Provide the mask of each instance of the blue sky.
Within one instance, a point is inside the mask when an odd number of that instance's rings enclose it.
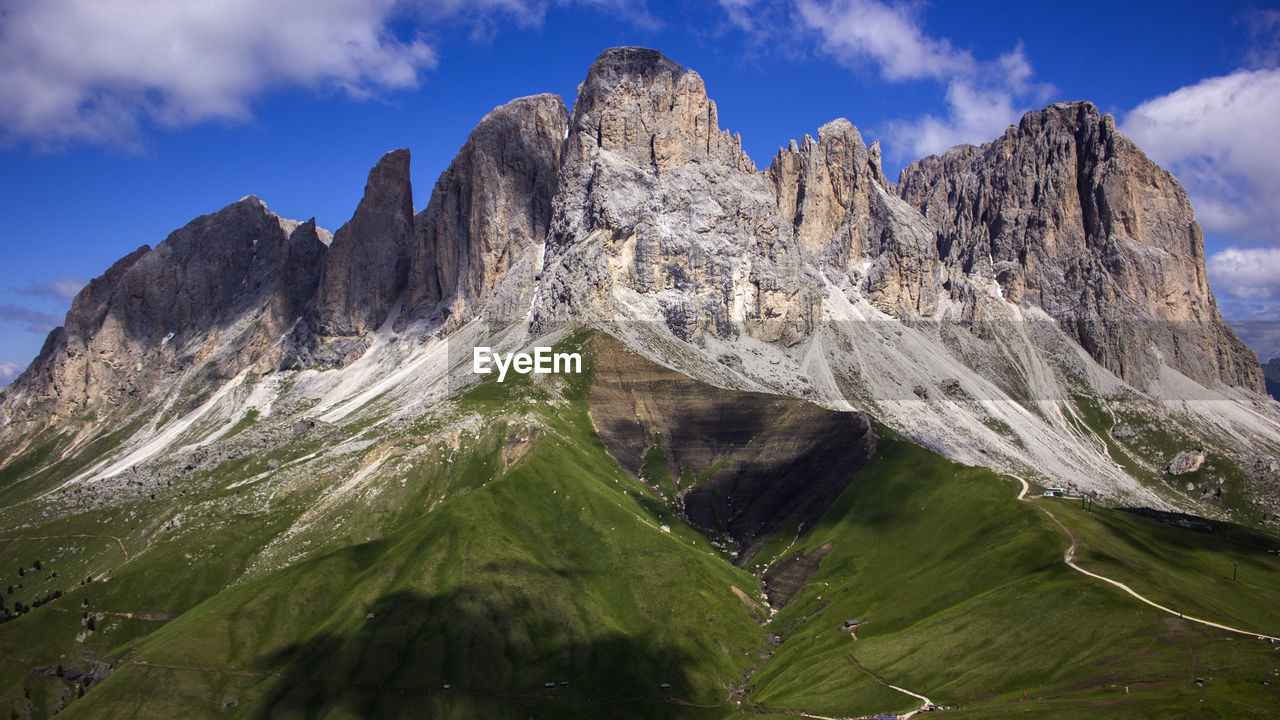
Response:
[[[631,44],[655,47],[703,75],[724,126],[738,132],[757,165],[766,166],[777,148],[836,117],[848,117],[870,139],[881,139],[890,178],[907,162],[955,143],[991,140],[1024,111],[1062,100],[1089,100],[1117,117],[1125,131],[1187,185],[1208,239],[1210,279],[1225,313],[1267,360],[1280,347],[1280,48],[1280,9],[1259,3],[985,2],[890,3],[879,0],[723,0],[699,4],[609,0],[230,0],[174,3],[163,0],[0,0],[0,251],[0,384],[33,359],[50,327],[61,322],[75,288],[139,245],[156,243],[191,219],[253,193],[279,214],[336,229],[355,210],[368,168],[389,148],[411,147],[417,207],[424,206],[434,181],[484,112],[516,96],[554,91],[570,104],[590,62],[604,47]]]

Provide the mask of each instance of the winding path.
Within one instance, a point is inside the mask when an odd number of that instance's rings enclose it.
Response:
[[[92,614],[99,615],[119,617],[127,619],[151,622],[167,622],[177,618],[177,616],[158,613],[143,613],[108,611],[94,610]],[[69,614],[76,612],[62,607],[55,604],[55,601],[49,601],[43,606],[49,609],[60,613]]]
[[[846,657],[861,671],[871,677],[875,682],[901,693],[911,696],[920,700],[922,704],[920,708],[898,716],[903,719],[910,718],[922,709],[926,707],[934,704],[932,700],[923,695],[892,684],[859,663],[851,653],[846,653]]]
[[[1076,538],[1069,528],[1059,520],[1050,510],[1039,503],[1035,503],[1026,497],[1029,487],[1027,481],[1015,475],[1005,473],[1023,485],[1017,499],[1029,502],[1047,515],[1070,538],[1070,544],[1063,557],[1065,564],[1084,575],[1100,580],[1121,589],[1142,603],[1185,620],[1243,635],[1280,643],[1279,637],[1243,629],[1187,615],[1155,602],[1141,595],[1126,584],[1082,568],[1074,560],[1078,544]]]
[[[126,562],[129,560],[129,554],[120,538],[110,535],[101,535],[74,534],[70,535],[48,536],[24,537],[0,537],[0,541],[31,541],[52,540],[74,538],[95,538],[110,539],[116,542],[123,554]]]

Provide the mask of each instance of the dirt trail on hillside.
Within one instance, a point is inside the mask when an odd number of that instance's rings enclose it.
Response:
[[[169,622],[178,616],[158,613],[141,613],[95,610],[90,612],[91,615],[98,615],[118,617],[134,620],[153,622]],[[60,613],[69,614],[77,611],[75,611],[56,605],[54,600],[44,604],[45,607]]]
[[[110,539],[116,542],[123,554],[126,562],[129,560],[129,554],[120,538],[110,535],[101,535],[74,534],[70,535],[48,536],[22,537],[0,537],[0,541],[35,541],[65,539],[76,538],[93,538]]]
[[[847,652],[846,656],[858,669],[872,678],[875,682],[899,692],[913,697],[919,699],[922,703],[921,708],[936,704],[927,697],[923,695],[892,684],[887,681],[858,662],[851,653]],[[898,717],[902,718],[910,718],[921,710],[917,709]]]
[[[1187,615],[1155,602],[1143,596],[1124,583],[1084,569],[1075,563],[1074,559],[1078,544],[1076,537],[1047,507],[1026,497],[1029,487],[1025,480],[1015,475],[1009,475],[1020,482],[1023,487],[1017,499],[1029,502],[1047,515],[1069,538],[1070,544],[1063,557],[1065,564],[1083,574],[1107,583],[1119,588],[1143,603],[1184,620],[1235,633],[1280,643],[1280,637],[1243,629]]]

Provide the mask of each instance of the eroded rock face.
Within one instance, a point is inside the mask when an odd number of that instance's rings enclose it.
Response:
[[[705,86],[700,76],[651,49],[634,47],[607,49],[594,62],[579,90],[567,146],[572,161],[579,165],[593,163],[599,150],[618,155],[637,165],[648,165],[657,172],[695,162],[709,162],[751,172],[756,168],[741,149],[740,137],[719,129],[716,104],[707,97]]]
[[[689,521],[708,530],[724,532],[743,545],[738,562],[746,562],[769,533],[792,525],[802,532],[819,519],[875,451],[876,439],[869,418],[863,413],[830,411],[800,399],[718,389],[643,359],[609,336],[599,334],[592,342],[595,370],[588,400],[593,421],[608,451],[629,471],[639,477],[647,455],[657,449],[674,484],[675,493]]]
[[[1221,319],[1205,273],[1203,238],[1183,188],[1172,175],[1160,169],[1115,127],[1114,120],[1087,103],[1062,103],[1026,115],[999,140],[979,147],[963,146],[909,165],[900,177],[899,194],[936,226],[939,253],[953,286],[970,273],[995,278],[1009,301],[1042,307],[1102,365],[1139,388],[1157,378],[1159,364],[1165,364],[1202,383],[1222,382],[1261,392],[1264,386],[1254,356]]]
[[[15,402],[6,403],[7,421],[15,425],[143,399],[161,376],[204,363],[219,343],[234,343],[238,350],[234,358],[218,359],[228,366],[210,368],[211,375],[233,375],[245,369],[267,370],[275,366],[280,350],[276,341],[305,311],[315,293],[325,243],[312,221],[304,224],[279,219],[252,195],[178,229],[154,249],[143,246],[87,285],[74,300],[63,327],[53,330],[36,360],[16,384]]]
[[[415,219],[415,233],[405,301],[405,320],[442,313],[458,322],[484,308],[499,322],[522,315],[527,309],[537,273],[541,250],[550,222],[569,114],[557,95],[540,95],[517,99],[490,112],[472,132],[463,148],[437,182],[427,206]]]
[[[413,237],[413,200],[410,179],[410,154],[408,149],[399,149],[386,154],[369,173],[364,195],[353,217],[335,233],[324,264],[311,325],[318,336],[358,336],[376,329],[385,321],[406,285],[409,266],[409,252]]]
[[[789,221],[795,236],[808,261],[821,268],[849,275],[878,308],[895,317],[930,315],[935,311],[942,273],[936,249],[934,228],[918,213],[901,201],[881,170],[879,144],[866,145],[856,127],[843,118],[822,126],[817,141],[809,136],[779,152],[766,172],[774,186],[779,213]]]
[[[589,70],[571,114],[550,94],[518,99],[488,113],[439,180],[425,209],[415,217],[407,149],[392,151],[374,166],[355,216],[332,238],[313,223],[282,221],[251,197],[196,220],[156,247],[131,254],[85,288],[38,358],[0,402],[0,416],[8,425],[146,396],[163,378],[212,361],[211,377],[226,378],[248,368],[340,367],[358,358],[402,302],[394,330],[443,334],[478,316],[498,326],[530,315],[535,331],[556,325],[616,321],[652,323],[691,343],[746,337],[791,346],[811,336],[824,315],[824,293],[843,293],[907,324],[921,317],[945,321],[976,359],[960,358],[972,367],[988,364],[983,324],[999,313],[1039,307],[1102,365],[1142,390],[1166,365],[1201,383],[1238,385],[1261,393],[1264,386],[1257,360],[1222,321],[1205,276],[1202,238],[1183,189],[1088,103],[1059,104],[1031,114],[992,144],[960,147],[908,166],[896,187],[882,175],[878,145],[867,146],[855,126],[838,119],[780,153],[759,173],[735,136],[722,129],[700,76],[652,50],[620,47],[602,53]]]
[[[820,283],[811,269],[805,266],[789,225],[780,220],[772,186],[741,151],[739,139],[718,128],[715,105],[707,98],[701,78],[652,50],[620,47],[603,53],[592,66],[575,103],[547,245],[545,306],[536,309],[540,322],[553,323],[575,319],[660,322],[684,340],[708,336],[727,338],[745,332],[765,340],[793,343],[809,333],[818,317]]]

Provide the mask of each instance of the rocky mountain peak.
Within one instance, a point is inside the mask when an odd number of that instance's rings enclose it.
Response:
[[[1201,383],[1223,382],[1262,392],[1261,374],[1251,353],[1221,319],[1205,271],[1203,237],[1183,187],[1116,129],[1114,119],[1087,102],[1060,103],[1027,114],[998,140],[978,147],[964,145],[908,165],[901,174],[898,193],[937,227],[939,254],[953,279],[974,274],[997,280],[1007,300],[1042,308],[1098,362],[1138,388],[1158,379],[1162,363]]]
[[[742,151],[740,138],[719,129],[717,110],[714,102],[708,99],[703,79],[696,73],[668,59],[656,50],[634,47],[606,49],[592,64],[584,81],[580,86],[571,124],[570,153],[580,159],[596,148],[649,165],[654,172],[700,160],[709,159],[754,172],[755,168],[748,156]]]
[[[603,50],[589,68],[584,84],[609,84],[624,76],[647,77],[655,77],[661,74],[681,75],[687,70],[684,66],[668,58],[658,50],[637,46],[620,46]]]
[[[535,309],[536,322],[603,320],[662,324],[679,338],[730,337],[744,331],[757,337],[794,343],[806,334],[817,320],[816,278],[805,272],[790,228],[779,221],[775,196],[767,181],[741,149],[740,139],[719,128],[716,106],[708,97],[701,77],[650,49],[618,48],[602,53],[580,86],[569,129],[547,244],[545,282],[547,303]]]
[[[314,294],[324,246],[312,223],[302,225],[279,218],[252,194],[187,224],[153,248],[144,246],[114,264],[106,273],[88,284],[74,300],[63,327],[52,332],[7,409],[7,420],[19,429],[27,423],[107,407],[127,406],[142,401],[164,375],[181,373],[202,362],[211,376],[232,375],[249,368],[269,369],[276,364],[276,340],[292,326]],[[235,353],[229,357],[215,356],[224,332],[233,327],[236,333]]]
[[[882,420],[966,461],[984,461],[972,448],[1004,448],[1005,458],[1049,460],[1060,476],[1090,467],[1092,450],[1044,442],[1056,414],[1006,414],[987,424],[990,402],[968,409],[931,400],[964,392],[1047,406],[1050,398],[1110,392],[1123,380],[1138,391],[1166,398],[1187,378],[1215,392],[1220,384],[1263,389],[1258,362],[1222,321],[1206,279],[1202,236],[1182,187],[1117,130],[1113,119],[1088,103],[1060,103],[1029,114],[990,144],[959,147],[909,165],[895,186],[882,173],[879,148],[846,119],[835,120],[779,151],[766,171],[757,171],[734,136],[721,129],[701,77],[652,49],[620,48],[601,53],[580,86],[572,117],[556,95],[522,97],[488,112],[438,179],[425,208],[414,216],[409,150],[390,151],[372,169],[356,213],[332,238],[313,222],[282,221],[253,195],[195,220],[152,249],[142,247],[86,286],[31,368],[0,398],[0,435],[17,436],[30,420],[55,419],[110,407],[141,415],[163,403],[175,415],[275,369],[306,370],[307,383],[326,384],[358,357],[355,385],[374,364],[385,370],[475,319],[474,332],[526,323],[531,334],[590,323],[623,334],[630,347],[679,358],[681,372],[727,385],[816,398],[830,406],[878,407]],[[991,435],[991,425],[1016,428],[1023,445]],[[974,420],[957,431],[957,411]],[[398,312],[391,333],[375,334]]]
[[[441,313],[456,320],[466,318],[487,301],[495,314],[503,317],[523,312],[536,272],[537,252],[548,231],[569,114],[558,95],[545,94],[516,99],[493,110],[481,120],[448,168],[441,174],[426,208],[415,218],[415,233],[405,301],[405,319]],[[504,290],[494,295],[500,281]]]
[[[410,177],[410,153],[408,149],[398,149],[385,154],[370,171],[363,197],[352,218],[335,233],[322,270],[313,318],[314,331],[321,336],[356,336],[375,329],[386,320],[406,283],[413,232],[413,201]]]
[[[852,211],[865,219],[870,211],[870,201],[867,194],[873,183],[887,189],[889,184],[881,172],[878,145],[874,157],[856,127],[846,119],[840,118],[827,123],[819,129],[818,140],[806,134],[798,144],[793,139],[788,150],[780,150],[766,172],[774,186],[780,215],[790,220],[801,247],[818,261],[833,260],[842,265],[862,256],[867,241],[858,225],[845,223]]]

